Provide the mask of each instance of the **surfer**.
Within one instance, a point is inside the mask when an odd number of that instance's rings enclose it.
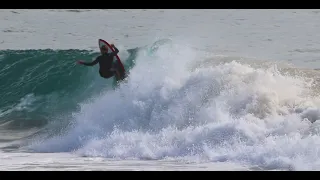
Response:
[[[113,52],[108,53],[108,48],[104,45],[100,47],[101,55],[97,57],[94,61],[90,62],[77,61],[78,64],[81,64],[87,66],[95,66],[98,62],[100,67],[99,69],[99,73],[101,77],[105,78],[109,78],[115,75],[117,75],[116,79],[120,79],[121,76],[120,75],[118,68],[115,66],[113,66],[113,62],[114,56],[116,56],[119,51],[114,45],[115,44],[109,44],[116,50]]]

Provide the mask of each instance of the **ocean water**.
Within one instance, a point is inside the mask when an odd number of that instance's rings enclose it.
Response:
[[[295,171],[320,169],[320,106],[319,91],[320,19],[320,10],[136,10],[83,10],[0,10],[0,65],[0,170],[276,170]],[[119,55],[129,75],[125,81],[116,85],[113,79],[102,79],[98,73],[98,66],[88,67],[77,65],[76,60],[92,61],[98,54],[98,42],[100,38],[116,45],[120,51]]]

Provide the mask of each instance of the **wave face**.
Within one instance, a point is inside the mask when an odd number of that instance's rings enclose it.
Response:
[[[0,51],[0,62],[3,68],[0,71],[0,77],[1,81],[0,86],[0,96],[1,100],[0,109],[0,123],[5,123],[10,122],[10,128],[18,128],[41,127],[45,125],[52,120],[56,120],[57,116],[75,111],[79,108],[79,103],[99,93],[112,88],[112,80],[106,80],[99,77],[98,73],[98,66],[94,67],[81,67],[75,64],[75,60],[82,59],[89,61],[95,58],[99,54],[91,51],[81,50],[53,50],[47,49],[45,50],[6,50]],[[134,56],[134,49],[127,52],[132,54],[128,56],[129,59],[127,67],[133,64],[131,56]]]
[[[112,88],[112,82],[101,79],[97,74],[97,68],[74,67],[74,59],[89,59],[96,56],[93,52],[75,50],[59,51],[46,50],[42,51],[4,51],[1,56],[1,62],[6,64],[1,73],[1,77],[5,77],[5,83],[1,83],[2,92],[2,118],[12,119],[16,116],[22,118],[19,122],[23,122],[50,117],[52,122],[62,118],[66,124],[62,131],[51,136],[36,136],[24,147],[33,152],[73,152],[83,156],[97,156],[122,159],[169,159],[206,162],[233,162],[264,169],[316,169],[320,158],[319,148],[320,141],[318,120],[320,115],[317,80],[319,76],[317,71],[278,67],[272,63],[246,60],[235,57],[226,57],[204,54],[185,45],[178,44],[167,40],[161,40],[147,47],[128,50],[125,65],[130,68],[130,76],[116,88]],[[13,58],[21,58],[13,64]],[[65,114],[59,119],[57,115]]]

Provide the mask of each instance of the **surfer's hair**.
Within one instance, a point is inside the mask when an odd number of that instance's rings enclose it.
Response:
[[[106,45],[102,45],[101,48],[101,49],[106,50],[108,50]]]
[[[100,48],[101,53],[108,53],[108,49],[106,45],[102,45]]]

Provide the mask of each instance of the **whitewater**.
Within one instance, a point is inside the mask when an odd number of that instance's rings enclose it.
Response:
[[[295,171],[320,169],[320,106],[319,89],[320,17],[320,10],[158,10],[83,10],[0,10],[0,33],[1,37],[0,48],[0,170],[170,170],[251,170],[276,170]],[[98,54],[98,39],[103,39],[116,45],[120,51],[119,55],[130,76],[117,86],[112,79],[105,80],[99,76],[98,67],[86,67],[75,64],[76,60],[92,61]]]

